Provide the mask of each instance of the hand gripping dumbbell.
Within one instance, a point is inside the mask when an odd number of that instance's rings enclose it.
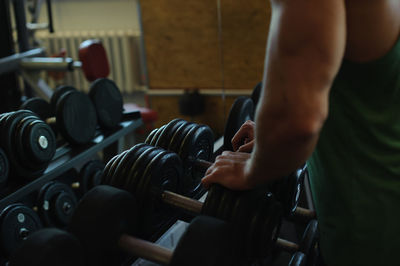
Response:
[[[159,211],[164,209],[159,205],[163,203],[187,211],[191,214],[204,214],[232,222],[235,226],[236,235],[238,239],[237,243],[243,244],[238,250],[245,252],[247,257],[266,256],[276,239],[279,232],[282,213],[281,204],[274,200],[271,194],[263,190],[243,191],[232,191],[214,184],[209,191],[204,203],[178,194],[180,190],[181,171],[182,165],[177,155],[159,148],[143,144],[139,144],[126,151],[112,158],[105,167],[102,178],[102,183],[127,190],[135,196],[139,204],[139,209],[143,219],[142,224],[146,225],[151,224],[152,211]]]
[[[86,257],[86,265],[119,265],[124,257],[122,250],[127,251],[130,255],[147,259],[165,265],[233,265],[230,258],[234,257],[229,248],[231,245],[229,228],[225,222],[209,217],[199,217],[193,220],[181,238],[177,246],[173,252],[149,242],[141,240],[132,236],[137,234],[139,230],[137,222],[141,215],[137,208],[137,204],[134,197],[127,192],[113,187],[100,185],[94,188],[85,195],[77,206],[69,226],[69,231],[76,236],[83,246]]]
[[[199,125],[185,121],[181,119],[174,119],[165,125],[152,131],[146,139],[145,143],[176,152],[183,161],[184,169],[184,176],[188,177],[185,181],[183,194],[191,196],[201,188],[200,183],[205,171],[212,164],[208,161],[211,160],[213,149],[213,131],[207,126],[203,125]],[[269,185],[269,189],[284,206],[285,215],[289,217],[293,215],[305,217],[312,220],[315,216],[315,213],[302,208],[297,208],[301,188],[306,170],[305,165],[291,174]]]
[[[25,265],[34,266],[82,266],[86,265],[84,259],[85,256],[80,242],[70,233],[54,228],[44,228],[33,233],[23,240],[11,257],[8,264],[10,266],[27,266]]]
[[[12,166],[10,169],[15,175],[29,179],[37,178],[47,167],[55,153],[56,147],[56,139],[50,127],[40,119],[37,115],[30,111],[26,110],[20,110],[15,112],[5,113],[0,115],[0,145],[4,150]]]

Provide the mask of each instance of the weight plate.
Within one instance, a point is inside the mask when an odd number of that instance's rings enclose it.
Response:
[[[80,179],[82,184],[81,186],[82,192],[85,193],[95,186],[99,185],[101,181],[101,179],[102,173],[105,167],[104,163],[102,161],[98,160],[92,160],[88,162],[81,168],[81,169],[79,173],[79,181]]]
[[[217,216],[220,202],[224,190],[222,186],[218,184],[213,184],[209,190],[203,206],[202,209],[202,214],[205,215],[215,217]]]
[[[291,258],[289,262],[288,266],[305,266],[306,264],[306,255],[301,252],[295,252]]]
[[[168,150],[170,150],[174,152],[179,153],[179,151],[180,145],[181,145],[184,138],[190,130],[192,128],[196,126],[196,124],[189,122],[185,121],[185,123],[181,124],[178,129],[174,133],[169,145]]]
[[[145,142],[146,144],[150,144],[153,137],[158,130],[158,128],[156,128],[152,130],[146,138]]]
[[[53,110],[51,106],[47,101],[43,99],[38,97],[27,99],[20,107],[21,110],[29,110],[35,113],[40,119],[45,120],[48,118],[53,116]]]
[[[143,177],[140,182],[138,187],[142,189],[136,191],[139,198],[143,198],[149,200],[155,196],[151,194],[151,190],[162,191],[166,190],[177,193],[181,193],[180,182],[181,177],[182,173],[182,164],[180,159],[176,153],[159,150],[157,150],[157,153],[145,167],[145,169],[143,173]]]
[[[71,188],[67,185],[56,181],[52,181],[43,186],[39,192],[38,201],[39,214],[42,219],[47,226],[56,227],[64,227],[68,224],[74,210],[77,204],[77,199],[74,193]]]
[[[169,265],[174,266],[184,265],[203,266],[237,265],[237,259],[236,254],[232,253],[231,229],[226,222],[220,220],[212,217],[198,216],[191,223],[181,237],[174,251],[173,256]]]
[[[166,126],[167,125],[163,125],[163,127],[162,125],[154,135],[150,143],[150,145],[155,146],[156,142],[157,142],[160,135],[163,131]]]
[[[1,232],[0,236],[1,242],[1,247],[4,253],[7,257],[10,256],[27,236],[43,227],[38,216],[33,210],[26,206],[22,204],[13,204],[6,207],[0,214],[0,222]]]
[[[268,256],[273,249],[273,243],[275,243],[279,233],[282,219],[282,213],[283,213],[281,204],[273,198],[272,194],[269,193],[266,197],[258,201],[260,203],[258,208],[256,209],[256,213],[261,215],[258,215],[258,220],[256,224],[252,229],[254,229],[252,239],[249,240],[253,242],[253,247],[250,251],[248,248],[248,254],[259,258]]]
[[[19,122],[16,128],[15,138],[13,140],[16,153],[16,156],[19,161],[19,162],[23,162],[26,167],[30,169],[36,169],[40,168],[37,163],[32,162],[27,153],[23,144],[24,141],[26,141],[23,136],[23,133],[25,129],[29,126],[32,121],[35,121],[39,118],[35,115],[27,115]]]
[[[225,150],[233,151],[232,143],[231,142],[233,137],[243,124],[246,121],[252,119],[252,115],[254,111],[253,101],[247,97],[241,96],[236,99],[231,108],[228,117],[225,127],[224,132],[224,142],[223,146]]]
[[[88,266],[113,265],[121,265],[122,259],[124,255],[118,245],[118,240],[122,234],[134,235],[141,230],[137,225],[138,217],[137,204],[134,197],[129,193],[123,190],[108,186],[101,185],[95,187],[83,196],[72,217],[69,226],[69,231],[78,238],[82,245]]]
[[[207,126],[201,125],[198,129],[191,133],[191,135],[188,134],[184,141],[183,145],[179,153],[182,159],[183,157],[185,166],[192,177],[195,182],[199,182],[203,177],[205,173],[206,169],[197,167],[195,167],[195,161],[199,159],[207,161],[211,161],[213,153],[213,149],[214,137],[212,130]]]
[[[23,146],[25,151],[28,155],[30,159],[34,162],[41,164],[46,164],[51,161],[51,160],[55,154],[56,148],[56,139],[54,134],[51,128],[41,120],[35,120],[30,123],[27,127],[22,134],[23,136]]]
[[[65,139],[72,144],[85,144],[91,141],[95,135],[97,122],[96,110],[88,96],[83,93],[75,91],[70,91],[62,95],[57,104],[56,117],[57,128]]]
[[[115,171],[117,167],[126,154],[130,151],[128,150],[127,150],[118,155],[118,157],[112,163],[108,171],[108,180],[107,178],[108,183],[105,183],[105,184],[113,186],[117,186],[117,184],[115,182]]]
[[[308,224],[304,232],[303,236],[299,245],[299,251],[303,252],[304,254],[309,255],[311,254],[318,240],[318,224],[317,220],[311,220]]]
[[[184,120],[178,118],[173,120],[172,120],[166,125],[155,144],[155,145],[164,149],[168,149],[169,142],[170,142],[174,132],[184,121]]]
[[[9,160],[12,165],[13,172],[20,176],[27,177],[27,178],[31,176],[36,174],[32,173],[25,168],[24,162],[19,162],[18,159],[17,152],[15,149],[15,137],[16,133],[15,130],[19,122],[25,117],[29,115],[34,115],[34,113],[30,111],[26,110],[20,110],[12,113],[8,116],[4,124],[2,137],[4,138],[0,140],[2,142],[2,146],[7,155]]]
[[[271,186],[271,190],[279,201],[281,202],[284,208],[284,212],[287,217],[292,216],[296,209],[298,204],[302,186],[303,185],[304,177],[306,170],[306,166],[298,169],[289,175],[277,181]]]
[[[237,196],[237,192],[236,194],[235,191],[229,190],[231,189],[224,188],[223,194],[221,198],[219,206],[218,205],[217,215],[216,217],[223,220],[230,221],[232,216],[234,204],[236,200]]]
[[[254,215],[254,211],[257,201],[251,191],[243,191],[236,199],[233,205],[232,210],[232,215],[231,219],[233,226],[233,242],[236,243],[234,247],[234,252],[238,254],[242,257],[245,257],[246,245],[247,244],[245,240],[250,226],[249,224],[251,219]]]
[[[184,171],[183,175],[184,179],[183,180],[183,184],[184,194],[191,197],[198,193],[202,189],[201,182],[202,174],[199,175],[195,170],[196,168],[193,163],[194,158],[205,159],[207,155],[200,150],[199,152],[196,148],[197,144],[193,142],[196,131],[200,129],[202,126],[197,124],[191,128],[182,141],[178,151],[178,153],[183,162]]]
[[[179,180],[182,168],[180,160],[177,154],[158,149],[152,153],[158,152],[155,156],[151,156],[151,160],[146,166],[139,184],[135,194],[141,203],[140,212],[143,218],[141,226],[146,233],[143,235],[150,235],[161,228],[165,221],[170,219],[177,212],[174,208],[168,205],[163,204],[160,198],[162,191],[166,190],[178,193],[180,193]]]
[[[134,146],[128,151],[120,161],[117,166],[114,172],[112,182],[112,186],[121,188],[125,188],[125,185],[130,177],[128,174],[128,172],[130,168],[134,163],[141,152],[145,150],[148,146],[148,145],[142,143]]]
[[[150,147],[146,147],[144,151],[140,153],[140,154],[135,161],[131,169],[135,173],[132,175],[130,175],[130,178],[128,186],[128,191],[130,191],[135,195],[137,195],[137,192],[142,190],[143,188],[139,186],[142,178],[143,178],[143,173],[147,164],[151,161],[152,158],[160,152],[160,149],[156,147],[148,146]],[[142,206],[142,199],[139,197],[137,197],[140,206]]]
[[[110,180],[112,176],[109,174],[110,170],[111,167],[115,160],[117,160],[120,156],[120,154],[116,154],[118,155],[113,156],[106,164],[102,174],[101,180],[101,184],[106,184],[106,185],[110,183]]]
[[[67,92],[73,91],[77,91],[77,89],[71,86],[67,86],[63,85],[57,87],[52,95],[50,100],[50,104],[52,109],[52,113],[54,114],[56,113],[58,100]]]
[[[4,151],[0,148],[0,188],[2,188],[6,183],[8,179],[9,171],[9,162],[7,157]]]
[[[259,82],[254,88],[252,94],[251,93],[251,98],[253,102],[254,107],[254,111],[255,111],[259,101],[261,93],[262,86],[262,82]],[[254,114],[253,117],[254,119]]]
[[[96,80],[92,83],[90,87],[89,96],[93,103],[95,107],[97,115],[99,125],[103,128],[110,129],[114,128],[118,125],[122,118],[123,110],[123,98],[121,93],[119,89],[114,82],[106,78],[101,78]]]
[[[27,237],[21,244],[16,251],[11,257],[8,265],[11,266],[69,266],[73,265],[80,266],[85,266],[84,255],[82,251],[82,247],[78,240],[73,235],[55,228],[46,228],[35,232]]]

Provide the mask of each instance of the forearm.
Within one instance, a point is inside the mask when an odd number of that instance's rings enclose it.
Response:
[[[245,177],[251,186],[287,175],[303,164],[312,153],[318,140],[319,133],[328,114],[328,102],[329,90],[340,65],[344,53],[345,29],[344,5],[342,1],[334,0],[321,1],[315,0],[280,1],[273,1],[273,14],[270,33],[266,55],[265,70],[263,83],[265,87],[261,96],[261,102],[256,115],[256,141],[252,156],[248,163]]]

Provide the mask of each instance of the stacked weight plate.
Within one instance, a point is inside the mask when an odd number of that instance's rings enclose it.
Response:
[[[212,130],[207,126],[188,122],[182,119],[175,119],[160,128],[154,130],[150,133],[145,142],[151,145],[160,147],[164,149],[172,151],[178,154],[183,161],[184,172],[183,173],[184,178],[183,183],[183,194],[191,197],[197,194],[201,189],[200,183],[201,179],[204,175],[204,169],[200,170],[194,167],[193,162],[198,159],[209,161],[212,160],[214,136]]]
[[[160,190],[166,190],[181,193],[182,189],[179,181],[182,175],[182,163],[179,157],[175,154],[159,148],[149,146],[145,144],[139,144],[126,151],[114,157],[109,161],[104,169],[101,183],[124,189],[135,195],[140,205],[140,211],[142,219],[141,225],[143,237],[147,237],[152,232],[158,229],[173,212],[167,208],[163,208],[158,200],[153,195]]]
[[[12,165],[12,170],[19,176],[30,179],[36,178],[38,176],[44,171],[55,154],[56,146],[56,140],[52,129],[35,114],[33,112],[26,110],[20,110],[15,112],[5,113],[0,115],[0,143]]]

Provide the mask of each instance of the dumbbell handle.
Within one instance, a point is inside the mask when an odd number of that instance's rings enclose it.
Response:
[[[278,238],[277,239],[275,243],[275,246],[283,250],[291,253],[295,253],[295,252],[299,251],[299,245],[295,243],[284,239]]]
[[[194,213],[201,213],[203,205],[203,203],[197,200],[192,199],[173,192],[164,190],[161,195],[162,201],[170,205],[190,211]]]
[[[308,220],[316,219],[316,212],[312,210],[300,207],[297,207],[295,211],[294,210],[294,215],[297,217],[302,217]]]
[[[168,265],[171,260],[173,255],[173,251],[169,249],[160,246],[151,242],[136,238],[129,235],[123,234],[118,241],[118,245],[124,250],[130,254],[134,256],[146,259],[150,261],[164,265]]]

